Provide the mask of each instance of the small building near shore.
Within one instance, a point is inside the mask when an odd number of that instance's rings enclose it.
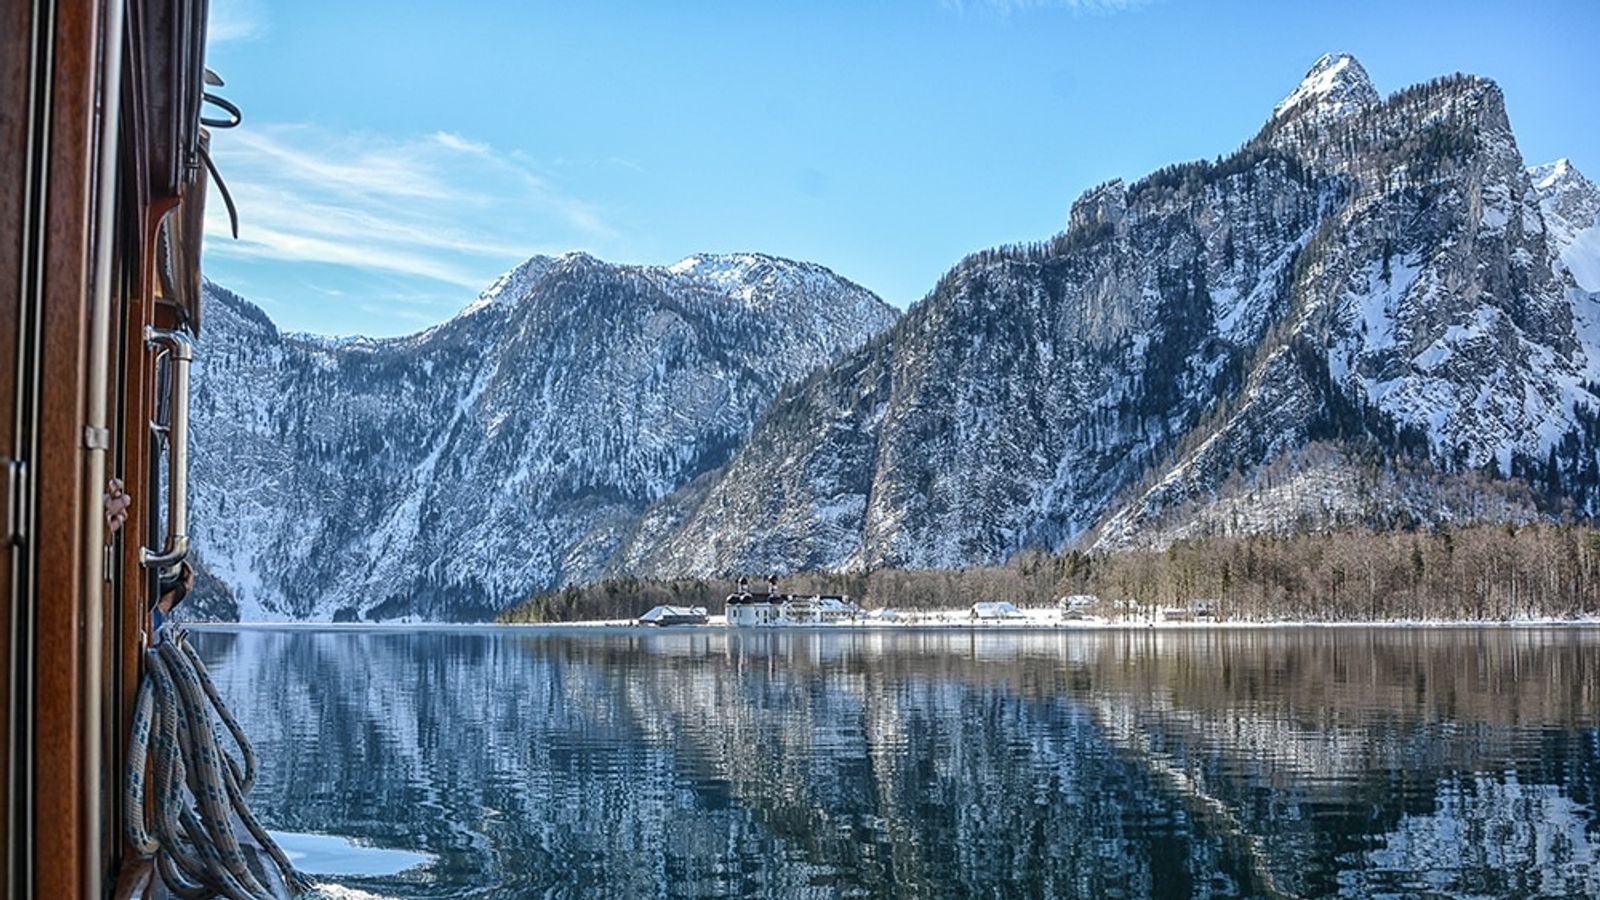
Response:
[[[971,619],[982,621],[998,621],[1021,620],[1025,619],[1026,615],[1012,603],[1004,601],[986,601],[973,604],[970,614]]]
[[[726,621],[729,626],[817,625],[834,625],[851,623],[863,614],[861,608],[846,595],[814,595],[752,594],[743,592],[728,596],[726,603]]]
[[[686,607],[662,605],[653,608],[638,618],[637,623],[641,625],[669,626],[676,625],[702,625],[708,622],[708,613],[704,607]]]

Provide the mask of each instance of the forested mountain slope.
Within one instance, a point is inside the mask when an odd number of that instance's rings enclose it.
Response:
[[[990,250],[964,259],[894,328],[782,395],[728,467],[655,504],[613,568],[662,576],[811,568],[946,567],[999,562],[1024,548],[1058,549],[1078,541],[1112,549],[1187,530],[1428,521],[1594,512],[1596,505],[1596,299],[1575,276],[1594,217],[1587,186],[1565,165],[1528,172],[1517,149],[1500,90],[1486,79],[1458,74],[1380,98],[1357,61],[1334,54],[1319,61],[1252,139],[1225,159],[1170,166],[1132,184],[1103,184],[1075,203],[1066,232],[1041,244]],[[1311,503],[1289,502],[1260,476],[1285,469],[1299,473],[1311,448],[1319,484]]]
[[[280,333],[260,310],[215,284],[206,287],[206,333],[196,345],[191,489],[196,550],[212,589],[199,599],[219,615],[254,618],[483,618],[527,592],[597,574],[644,507],[730,457],[779,388],[890,325],[897,313],[869,292],[819,266],[758,255],[692,257],[670,268],[610,265],[583,254],[531,259],[498,281],[456,319],[421,334],[396,340],[333,340]]]

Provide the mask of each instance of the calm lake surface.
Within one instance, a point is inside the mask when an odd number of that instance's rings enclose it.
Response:
[[[248,630],[196,632],[192,638],[257,746],[263,769],[251,799],[272,829],[349,836],[373,847],[425,852],[432,860],[403,872],[334,877],[348,887],[388,897],[775,897],[1600,896],[1600,629],[1311,629],[1070,632],[894,631],[362,631]]]

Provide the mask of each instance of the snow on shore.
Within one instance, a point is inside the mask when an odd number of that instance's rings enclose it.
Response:
[[[993,620],[974,620],[966,610],[926,610],[897,612],[894,618],[864,617],[857,621],[834,625],[793,625],[763,626],[759,628],[848,629],[893,629],[900,628],[1118,630],[1138,628],[1175,629],[1371,628],[1600,627],[1600,617],[1553,618],[1549,617],[1500,620],[1442,619],[1346,620],[1341,621],[1212,619],[1182,620],[1090,617],[1064,620],[1055,608],[1020,609],[1021,617]],[[434,623],[414,621],[371,623],[284,622],[194,623],[185,626],[199,631],[241,629],[329,631],[433,631],[448,630],[473,631],[491,628],[556,630],[641,627],[632,618],[544,623]],[[705,625],[671,625],[673,631],[727,628],[725,616],[713,615]]]

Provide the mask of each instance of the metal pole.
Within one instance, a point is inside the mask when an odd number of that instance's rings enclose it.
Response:
[[[83,435],[87,454],[87,541],[85,552],[84,736],[86,747],[84,790],[87,805],[83,852],[84,897],[94,900],[106,896],[103,833],[107,806],[103,784],[104,702],[103,655],[105,590],[104,513],[100,501],[106,484],[108,381],[114,267],[124,15],[124,0],[107,0],[102,38],[95,190],[94,264],[89,316],[88,413]]]

